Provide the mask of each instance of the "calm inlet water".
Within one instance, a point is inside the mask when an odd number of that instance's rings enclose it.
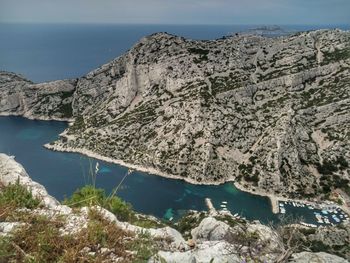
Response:
[[[85,157],[79,154],[55,152],[46,149],[42,145],[55,139],[66,127],[66,123],[51,121],[34,121],[19,117],[0,117],[0,152],[16,156],[16,160],[22,164],[33,179],[44,185],[50,194],[61,200],[66,196],[70,196],[76,189],[84,185],[91,162],[94,168],[97,161],[100,165],[100,171],[97,177],[97,187],[105,188],[108,193],[120,182],[127,171],[125,167],[96,160]],[[239,191],[230,183],[218,186],[204,186],[188,184],[183,181],[169,179],[140,172],[135,172],[126,178],[118,195],[131,204],[137,211],[159,217],[179,216],[187,209],[206,210],[205,197],[211,198],[215,207],[220,208],[221,201],[228,201],[227,208],[234,213],[238,213],[250,219],[258,219],[264,222],[275,220],[276,216],[272,214],[268,199]]]

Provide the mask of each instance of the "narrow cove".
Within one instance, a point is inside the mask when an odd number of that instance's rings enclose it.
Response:
[[[9,155],[14,155],[16,160],[22,164],[32,179],[44,185],[50,194],[60,201],[69,196],[77,189],[87,184],[90,167],[94,168],[97,161],[100,168],[96,182],[96,186],[104,189],[108,193],[119,184],[128,169],[122,166],[108,163],[86,157],[80,154],[57,152],[51,151],[43,147],[44,144],[56,139],[58,135],[67,127],[67,123],[54,121],[40,121],[10,116],[12,117],[0,117],[0,151]],[[130,203],[137,212],[153,215],[159,218],[167,219],[171,217],[178,218],[189,210],[207,210],[205,203],[205,198],[210,198],[215,208],[220,209],[221,202],[226,202],[227,209],[233,214],[238,214],[250,220],[258,220],[265,223],[278,221],[278,216],[272,213],[270,203],[268,198],[247,193],[239,190],[231,183],[219,185],[193,185],[180,180],[175,180],[141,172],[135,171],[126,178],[118,192],[118,196]],[[313,215],[304,210],[294,210],[292,215],[296,217],[302,216],[305,222],[314,223]]]

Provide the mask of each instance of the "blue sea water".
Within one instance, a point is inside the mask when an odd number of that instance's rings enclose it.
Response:
[[[0,24],[0,70],[13,71],[19,73],[36,82],[78,77],[123,53],[140,38],[151,33],[163,31],[194,39],[213,39],[254,27],[252,26],[179,26],[151,25],[147,26],[129,25],[44,25],[22,24]],[[19,117],[0,117],[0,152],[16,156],[16,160],[22,164],[33,179],[44,185],[50,194],[61,200],[66,196],[70,196],[76,189],[86,184],[90,166],[95,167],[97,160],[87,158],[79,154],[55,152],[45,149],[43,145],[57,138],[59,133],[65,129],[67,124],[63,122],[29,120]],[[277,217],[272,214],[268,198],[253,195],[239,191],[230,183],[217,186],[202,186],[189,184],[182,181],[168,179],[153,175],[140,172],[135,172],[127,177],[118,193],[120,197],[131,203],[135,209],[140,212],[157,216],[161,218],[177,217],[189,209],[206,210],[204,199],[207,197],[211,198],[215,207],[219,208],[222,201],[228,201],[227,208],[233,213],[238,213],[249,219],[258,219],[263,222],[276,221]],[[121,181],[127,171],[125,167],[98,161],[100,165],[100,171],[97,177],[97,186],[104,188],[108,193]],[[289,30],[307,30],[326,27],[324,26],[290,26]],[[313,222],[312,215],[302,212],[306,222]],[[350,26],[337,26],[349,30]]]

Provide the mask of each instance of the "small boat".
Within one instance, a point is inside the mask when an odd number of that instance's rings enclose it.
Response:
[[[227,201],[222,201],[223,204],[227,204]]]
[[[320,218],[316,220],[318,221],[317,222],[321,224],[323,224],[324,223],[322,219]]]

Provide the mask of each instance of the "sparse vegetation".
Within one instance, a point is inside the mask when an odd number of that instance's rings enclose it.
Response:
[[[35,208],[39,206],[40,202],[37,198],[35,198],[29,190],[22,185],[20,183],[19,179],[13,184],[11,184],[5,187],[4,185],[0,185],[0,207],[9,206],[13,207],[14,208],[26,208],[31,209]]]
[[[135,218],[135,214],[132,209],[131,205],[123,201],[119,197],[115,196],[111,197],[107,196],[103,189],[98,189],[91,185],[87,185],[80,189],[76,190],[70,198],[64,200],[64,204],[65,204],[74,208],[75,207],[92,206],[97,205],[102,207],[110,211],[116,215],[119,220],[126,221],[131,221]]]
[[[203,219],[204,219],[206,215],[204,212],[199,214],[191,212],[188,212],[188,213],[179,219],[179,221],[173,226],[186,238],[191,238],[191,232],[190,234],[191,229],[192,229],[198,226]]]

